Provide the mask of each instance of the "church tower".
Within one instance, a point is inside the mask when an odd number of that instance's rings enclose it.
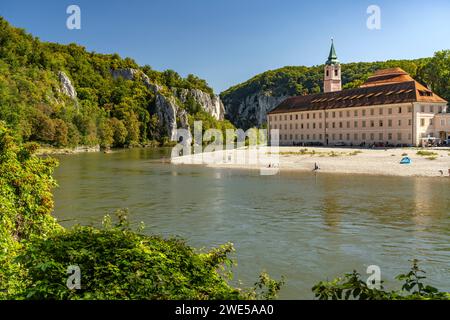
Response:
[[[324,87],[324,92],[333,92],[342,90],[341,81],[341,67],[335,51],[333,39],[332,40],[331,48],[328,59],[325,64]]]

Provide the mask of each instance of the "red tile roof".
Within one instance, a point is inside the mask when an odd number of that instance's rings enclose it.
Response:
[[[416,81],[408,74],[400,68],[395,68],[376,71],[363,85],[358,88],[332,92],[302,96],[292,97],[285,100],[268,114],[286,113],[296,111],[317,110],[343,108],[378,105],[413,102],[437,102],[446,103],[446,101]]]

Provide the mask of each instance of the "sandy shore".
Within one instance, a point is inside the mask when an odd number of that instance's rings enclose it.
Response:
[[[269,165],[283,171],[312,171],[316,162],[320,168],[319,172],[353,174],[363,174],[397,176],[413,176],[442,177],[441,170],[444,177],[449,177],[450,161],[450,148],[434,149],[403,148],[399,149],[374,149],[336,148],[308,147],[280,147],[277,153],[267,147],[258,148],[258,160],[249,157],[249,149],[240,149],[225,151],[219,151],[171,158],[172,164],[201,164],[209,167],[251,169],[258,169],[267,170]],[[400,161],[406,154],[413,162],[408,165],[401,165]],[[431,152],[434,154],[418,154],[418,152]]]

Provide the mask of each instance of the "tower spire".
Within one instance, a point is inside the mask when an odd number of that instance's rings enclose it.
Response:
[[[341,66],[339,61],[337,57],[336,51],[334,45],[334,40],[335,39],[331,38],[331,46],[328,58],[325,65],[324,86],[324,92],[329,92],[340,91],[342,86],[341,83]]]
[[[339,63],[339,59],[338,61],[337,56],[334,45],[334,40],[335,39],[331,38],[331,46],[329,56],[328,55],[328,60],[326,62],[327,65],[336,64],[338,64]]]

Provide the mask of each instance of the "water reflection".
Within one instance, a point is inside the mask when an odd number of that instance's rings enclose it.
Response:
[[[257,171],[212,169],[198,166],[178,166],[162,163],[157,159],[168,155],[167,150],[134,149],[110,154],[86,154],[60,157],[61,163],[55,175],[61,187],[55,191],[56,215],[61,220],[74,219],[64,224],[84,223],[100,223],[103,215],[119,208],[130,208],[132,221],[145,221],[148,233],[183,236],[191,244],[197,247],[217,245],[230,241],[236,245],[238,263],[236,278],[251,286],[261,270],[265,269],[275,277],[285,275],[288,281],[281,298],[311,298],[310,288],[315,282],[357,269],[364,273],[366,265],[375,264],[380,266],[386,281],[409,268],[408,259],[417,258],[424,261],[432,277],[431,284],[449,291],[450,231],[450,179],[405,178],[297,173],[283,173],[277,176],[259,176]]]

